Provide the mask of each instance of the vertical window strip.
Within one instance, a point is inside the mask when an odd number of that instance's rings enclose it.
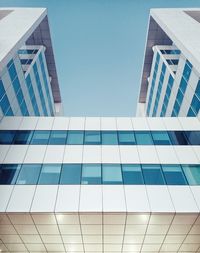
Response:
[[[4,87],[3,82],[0,78],[0,106],[2,111],[4,115],[8,116],[12,116],[14,115],[9,101]]]
[[[168,81],[165,95],[162,107],[160,116],[163,117],[166,115],[166,112],[168,105],[171,94],[171,91],[173,86],[174,80],[172,76],[173,75],[170,75]]]
[[[193,96],[191,104],[187,114],[187,116],[192,117],[197,116],[199,112],[200,108],[200,80],[199,80],[196,87],[195,92]]]

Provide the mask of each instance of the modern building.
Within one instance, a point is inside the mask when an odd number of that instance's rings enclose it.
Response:
[[[150,11],[149,24],[144,61],[138,105],[138,115],[157,117],[162,117],[166,116],[173,117],[180,116],[182,117],[187,116],[189,117],[200,116],[199,112],[200,108],[200,84],[199,80],[200,76],[200,57],[199,49],[200,27],[200,20],[199,9],[153,9]]]
[[[54,117],[61,114],[61,101],[49,31],[46,10],[42,9],[0,9],[0,34],[6,34],[4,38],[0,38],[0,43],[5,49],[4,57],[0,57],[2,94],[0,100],[7,101],[1,103],[0,140],[0,252],[21,252],[38,253],[42,252],[119,253],[169,252],[173,253],[200,252],[200,122],[198,117],[85,117]],[[171,71],[168,77],[179,70],[175,66],[165,67],[159,66],[161,58],[175,62],[182,56],[182,50],[174,45],[166,45],[162,40],[162,46],[154,45],[154,63],[159,58],[157,71],[161,71],[165,81],[167,71]],[[171,58],[163,51],[174,51]],[[15,91],[15,79],[19,87],[19,92]],[[19,100],[19,93],[23,93],[23,101]],[[186,61],[194,65],[189,57]],[[10,29],[14,32],[8,37]],[[19,29],[13,29],[14,23]],[[158,99],[156,107],[160,107]]]

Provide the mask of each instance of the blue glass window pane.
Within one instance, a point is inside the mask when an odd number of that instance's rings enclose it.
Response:
[[[165,184],[161,169],[160,165],[142,165],[142,169],[144,177],[145,184],[150,185],[163,185]]]
[[[16,185],[17,184],[26,185],[33,185],[37,184],[39,175],[40,174],[41,166],[40,164],[23,164],[21,168],[21,170],[17,179]]]
[[[17,144],[29,144],[31,140],[33,133],[33,131],[25,130],[21,130],[23,131],[16,131],[16,136],[15,134],[14,142],[12,143]]]
[[[83,131],[68,131],[67,142],[67,144],[76,145],[83,145],[84,133]]]
[[[150,132],[146,131],[139,131],[135,132],[135,133],[137,145],[153,145],[153,142],[152,137]]]
[[[183,170],[189,184],[190,185],[200,185],[200,165],[182,165]]]
[[[185,135],[182,131],[168,131],[168,133],[170,137],[171,141],[173,145],[188,145],[188,141]]]
[[[0,168],[0,182],[1,186],[3,184],[7,185],[8,184],[15,184],[17,177],[18,176],[21,165],[17,164],[2,164]]]
[[[115,144],[117,145],[118,143],[117,132],[115,131],[102,131],[102,144],[105,145],[115,145]]]
[[[131,145],[136,144],[135,135],[134,137],[134,132],[132,131],[120,131],[118,132],[119,144],[128,145],[133,144]]]
[[[184,132],[191,145],[200,145],[200,131],[186,131]]]
[[[12,130],[1,130],[0,133],[0,144],[12,144],[13,142],[13,141],[16,131]]]
[[[84,144],[93,145],[91,144],[96,145],[100,145],[101,143],[101,136],[100,131],[85,131],[85,135]]]
[[[184,70],[183,71],[183,75],[186,80],[187,81],[188,81],[190,76],[192,67],[191,63],[187,60],[185,64]]]
[[[43,185],[51,185],[58,184],[59,182],[61,168],[61,164],[44,164],[42,167],[41,173],[40,175],[38,184]]]
[[[103,184],[121,184],[123,183],[122,178],[121,166],[118,164],[103,164],[102,167]]]
[[[152,131],[152,135],[153,139],[155,145],[171,145],[171,143],[168,133],[164,131]]]
[[[187,182],[183,173],[180,165],[162,165],[162,167],[165,179],[167,184],[170,185],[186,185],[187,183]]]
[[[83,164],[82,169],[82,179],[81,184],[91,184],[96,185],[101,184],[101,164]]]
[[[45,131],[41,130],[36,130],[33,135],[31,142],[31,144],[37,144],[39,145],[44,144],[48,144],[50,133],[50,131],[46,130]]]
[[[141,166],[137,164],[138,165],[130,164],[124,164],[122,165],[122,169],[124,184],[130,184],[137,185],[144,184],[141,168]]]
[[[77,185],[80,184],[81,178],[81,164],[63,164],[61,173],[60,184],[77,184]]]
[[[193,111],[191,107],[190,108],[188,111],[187,116],[190,117],[196,117],[196,113]]]
[[[16,69],[14,63],[12,59],[7,65],[8,71],[12,82],[14,80],[17,75]]]
[[[194,95],[192,101],[191,106],[196,115],[197,115],[200,109],[200,100],[196,97],[198,96]]]
[[[60,131],[53,130],[55,131],[51,131],[49,142],[50,145],[64,145],[66,142],[67,135],[67,131],[63,131],[59,130]]]

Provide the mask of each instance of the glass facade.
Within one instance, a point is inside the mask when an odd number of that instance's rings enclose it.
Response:
[[[55,185],[59,184],[64,185],[77,185],[81,184],[86,185],[97,185],[101,184],[110,185],[117,185],[121,184],[130,185],[144,185],[142,184],[151,185],[200,185],[200,164],[191,165],[185,164],[182,165],[178,164],[2,164],[0,167],[0,184],[3,185],[11,184],[28,185],[33,185],[37,184],[42,185]]]
[[[90,131],[68,130],[69,131],[61,130],[0,130],[0,144],[20,144],[43,145],[200,145],[200,131],[94,131]]]

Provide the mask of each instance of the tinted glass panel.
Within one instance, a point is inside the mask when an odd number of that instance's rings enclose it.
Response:
[[[15,184],[17,177],[18,176],[21,165],[15,164],[2,164],[0,168],[0,184]]]
[[[51,131],[49,142],[49,144],[54,145],[64,145],[66,143],[67,131],[63,131],[59,130],[60,131]]]
[[[33,133],[33,131],[23,130],[25,131],[17,131],[14,139],[14,144],[29,144],[31,140]]]
[[[62,168],[60,183],[61,184],[80,184],[81,174],[81,164],[64,164]]]
[[[200,183],[200,165],[183,165],[182,167],[183,169],[188,182],[191,185],[199,185]]]
[[[84,144],[88,144],[90,145],[95,144],[93,145],[97,144],[95,145],[101,144],[101,136],[100,131],[85,131],[85,137]]]
[[[180,165],[162,165],[162,167],[165,179],[168,185],[183,185],[187,184],[185,177],[183,173]]]
[[[38,130],[34,132],[32,139],[31,144],[37,144],[39,145],[44,144],[48,144],[50,133],[50,131],[44,130],[46,131]]]
[[[153,142],[150,132],[144,131],[137,131],[136,133],[135,131],[136,141],[138,145],[153,145]]]
[[[82,145],[83,144],[84,132],[82,131],[69,131],[68,133],[67,140],[67,144],[76,145],[74,144],[78,145]]]
[[[124,184],[132,184],[136,185],[140,184],[144,184],[143,178],[141,170],[141,166],[140,165],[124,164],[123,166],[122,164],[122,169]]]
[[[150,185],[161,185],[165,184],[164,180],[160,166],[161,165],[142,165],[142,167],[144,178],[145,184]]]
[[[118,144],[117,132],[115,131],[103,131],[102,134],[102,144],[105,145],[113,145]]]
[[[83,164],[82,169],[82,179],[81,183],[84,184],[101,184],[101,165],[99,164]]]
[[[171,145],[171,142],[167,132],[161,131],[156,131],[152,132],[152,134],[153,140],[155,145]]]
[[[40,174],[41,166],[42,165],[34,164],[24,164],[23,166],[22,164],[21,170],[19,174],[19,176],[17,180],[16,184],[28,184],[32,185],[33,184],[37,184],[39,175]]]
[[[200,131],[185,131],[185,134],[191,145],[200,145]]]
[[[7,130],[3,131],[4,130],[0,131],[0,144],[12,144],[15,134],[15,131],[9,130],[11,131],[5,131]]]
[[[38,184],[48,184],[46,185],[58,184],[59,182],[61,168],[61,164],[46,164],[42,166],[41,174],[40,175]]]
[[[104,164],[103,166],[102,164],[103,173],[102,171],[103,179],[103,184],[121,184],[123,183],[122,180],[121,166],[118,164]]]
[[[118,132],[119,144],[123,144],[127,145],[125,144],[129,145],[134,144],[136,143],[134,133],[133,131],[120,131]]]
[[[180,131],[170,131],[168,132],[173,145],[188,145],[188,143],[187,139],[184,134],[184,132]]]

